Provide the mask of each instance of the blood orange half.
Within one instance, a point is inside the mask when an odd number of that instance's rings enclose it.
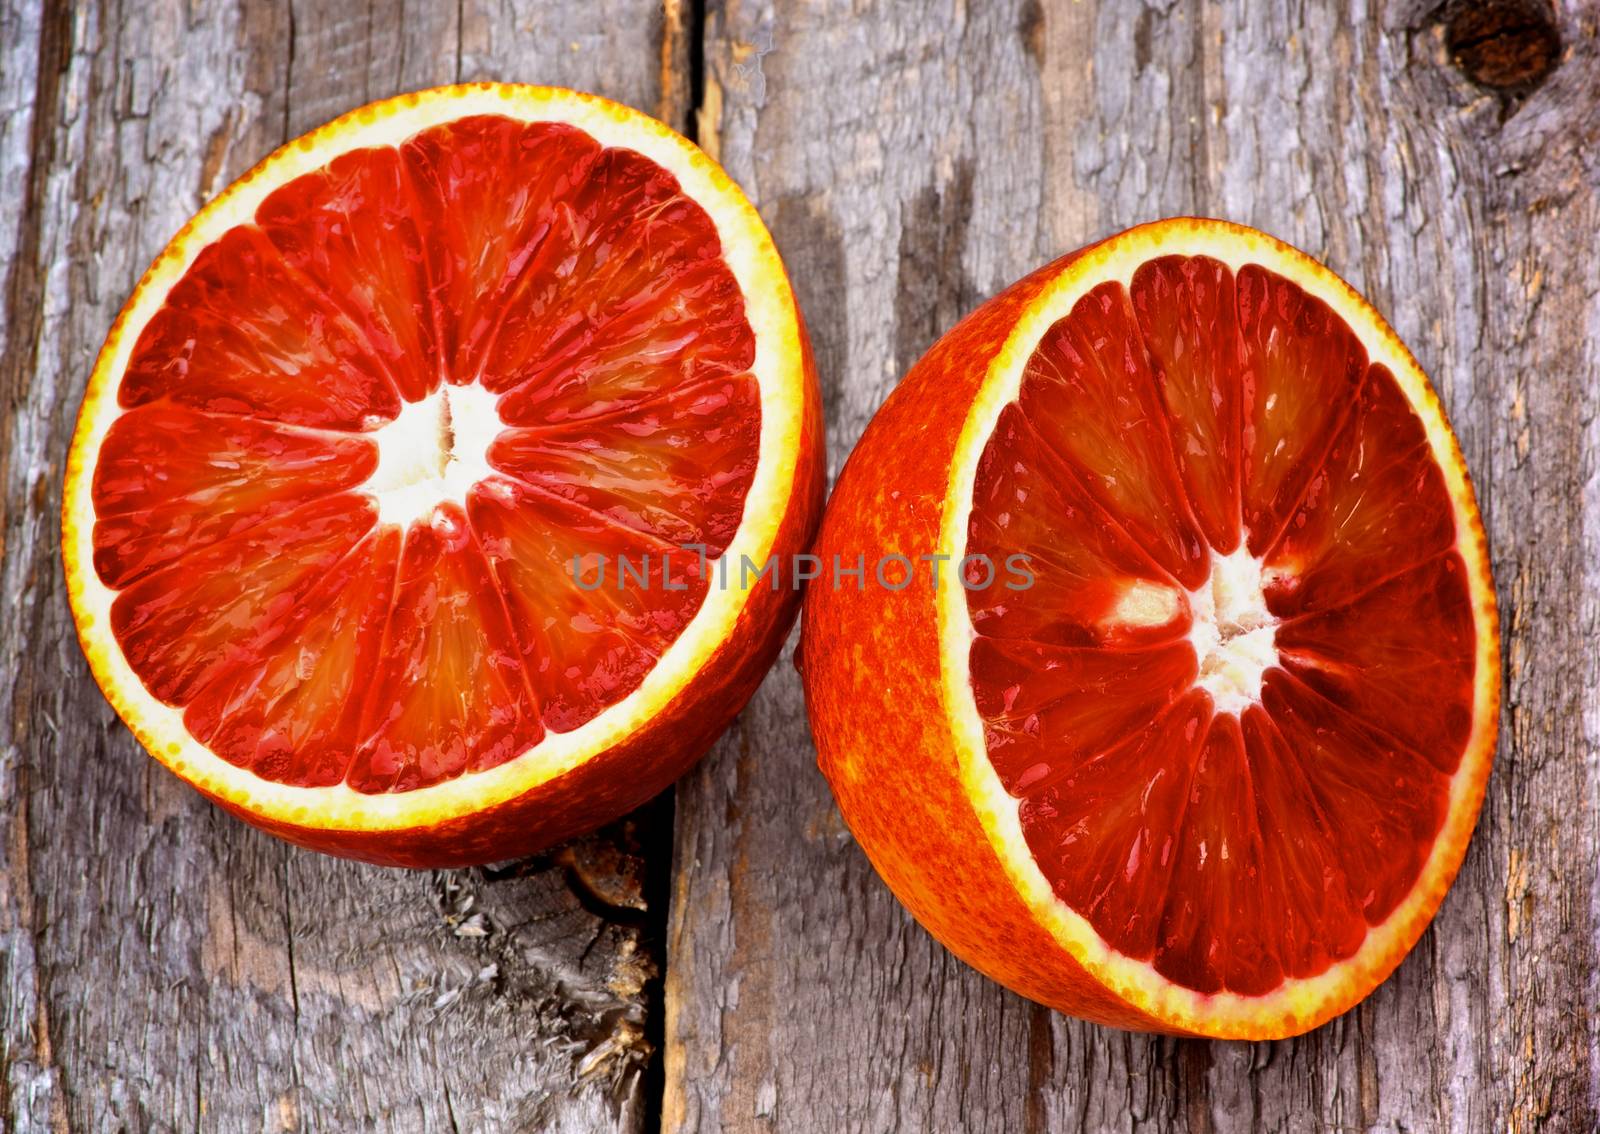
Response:
[[[1499,686],[1496,607],[1482,530],[1462,458],[1437,399],[1413,357],[1366,302],[1318,262],[1258,232],[1217,221],[1178,219],[1135,228],[1042,269],[983,306],[933,347],[879,412],[840,478],[818,544],[825,563],[896,553],[925,561],[903,588],[814,587],[804,615],[804,678],[820,762],[854,834],[897,895],[952,950],[1013,989],[1066,1011],[1115,1026],[1225,1037],[1271,1038],[1307,1030],[1359,1001],[1399,963],[1431,919],[1462,859],[1480,804],[1496,738]],[[932,578],[936,556],[952,564],[941,587]]]
[[[152,265],[113,327],[90,380],[70,454],[63,512],[65,569],[80,637],[97,680],[128,725],[155,757],[226,809],[305,846],[381,862],[430,865],[503,859],[582,831],[637,805],[682,773],[753,692],[794,617],[795,595],[714,570],[720,556],[759,562],[804,548],[821,509],[820,399],[796,303],[771,240],[749,203],[710,158],[651,118],[599,98],[548,88],[484,84],[400,97],[360,109],[282,148],[206,207]]]

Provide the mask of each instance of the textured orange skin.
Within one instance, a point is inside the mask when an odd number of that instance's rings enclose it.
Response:
[[[839,477],[817,543],[825,575],[812,585],[803,613],[803,673],[808,713],[821,767],[856,838],[895,895],[934,936],[971,966],[1027,997],[1091,1020],[1127,1029],[1171,1031],[1168,1026],[1111,995],[1042,927],[1018,896],[962,785],[941,697],[940,654],[931,571],[921,563],[904,590],[856,589],[849,579],[836,591],[827,575],[836,554],[846,567],[865,554],[869,572],[880,557],[897,552],[912,558],[935,551],[957,440],[989,365],[1029,302],[1084,248],[1026,277],[970,314],[917,363],[875,416]]]
[[[1390,975],[1427,927],[1460,867],[1482,801],[1495,750],[1501,689],[1498,616],[1486,540],[1464,461],[1432,386],[1405,346],[1350,286],[1315,261],[1252,229],[1201,218],[1173,218],[1140,226],[1064,257],[1012,286],[955,327],[913,368],[872,422],[839,479],[816,547],[825,564],[899,553],[915,559],[951,540],[952,472],[979,442],[964,434],[973,405],[1014,328],[1061,275],[1096,269],[1076,262],[1121,242],[1181,251],[1189,238],[1252,241],[1296,278],[1333,300],[1356,303],[1375,323],[1367,330],[1412,377],[1407,393],[1430,432],[1435,458],[1456,479],[1451,490],[1477,625],[1476,722],[1453,788],[1454,804],[1403,915],[1396,913],[1358,957],[1365,959],[1312,1002],[1271,994],[1242,1013],[1222,1004],[1172,1007],[1163,978],[1092,973],[1053,923],[1055,910],[1033,905],[1005,860],[1004,836],[974,804],[963,750],[944,668],[941,610],[949,604],[935,593],[926,565],[920,565],[906,589],[837,589],[814,583],[803,614],[804,681],[819,763],[856,838],[891,889],[925,927],[963,960],[1021,994],[1068,1013],[1121,1028],[1238,1039],[1274,1039],[1302,1033],[1351,1008]]]
[[[1317,1008],[1305,1011],[1264,999],[1257,1014],[1217,1031],[1202,1009],[1183,1024],[1154,1014],[1156,988],[1128,988],[1126,999],[1089,972],[1021,896],[964,784],[943,676],[938,604],[926,564],[903,590],[812,587],[803,614],[803,678],[819,764],[854,835],[893,892],[931,933],[964,961],[1022,995],[1062,1011],[1110,1026],[1174,1034],[1269,1040],[1299,1034],[1351,1008],[1389,975],[1427,927],[1459,868],[1483,795],[1494,750],[1500,693],[1498,618],[1485,538],[1460,453],[1426,377],[1412,404],[1433,420],[1435,454],[1463,474],[1454,498],[1462,548],[1473,574],[1475,616],[1482,639],[1477,680],[1481,721],[1462,761],[1476,767],[1436,848],[1445,852],[1437,868],[1417,883],[1418,906],[1379,943],[1366,974],[1353,974]],[[912,558],[938,550],[963,428],[996,356],[1022,315],[1075,261],[1102,246],[1090,244],[1026,277],[972,313],[916,364],[875,417],[839,478],[815,549],[825,564],[900,553]],[[1223,222],[1173,217],[1112,237],[1105,244],[1149,232],[1176,230],[1252,232]],[[1324,267],[1314,262],[1301,266],[1317,286],[1358,295]],[[1381,321],[1376,333],[1409,360],[1404,346]]]
[[[571,770],[501,803],[452,818],[405,828],[343,829],[298,824],[254,811],[171,769],[218,806],[253,825],[292,842],[331,854],[383,864],[424,868],[478,864],[532,853],[616,818],[657,794],[691,767],[748,701],[774,660],[797,614],[798,594],[754,588],[732,631],[670,701],[622,743],[592,754]],[[353,111],[283,146],[231,185],[186,225],[146,272],[114,322],[84,397],[85,408],[118,380],[104,366],[145,290],[155,287],[163,266],[180,261],[183,245],[206,216],[256,179],[269,174],[290,150],[309,153],[358,126],[380,121],[426,100],[497,91],[503,99],[566,102],[592,108],[645,132],[676,137],[665,125],[591,94],[517,84],[477,83],[396,96]],[[781,286],[794,320],[795,335],[783,349],[799,353],[803,402],[801,426],[787,506],[770,548],[772,556],[789,557],[808,548],[820,518],[825,484],[825,453],[820,391],[809,341],[786,273],[774,255],[768,287]],[[82,413],[69,456],[63,506],[63,560],[75,625],[90,668],[117,712],[157,760],[159,748],[119,694],[106,659],[115,645],[85,626],[78,596],[89,558],[74,554],[75,536],[93,514],[71,512],[74,487],[88,484],[93,464],[80,446],[84,431]],[[746,229],[760,220],[741,196]],[[712,165],[712,181],[731,187],[725,173]]]
[[[692,767],[750,699],[775,660],[797,615],[799,592],[756,585],[732,633],[667,708],[622,743],[598,753],[567,772],[495,807],[426,827],[380,831],[333,830],[275,822],[201,790],[212,801],[243,820],[283,839],[326,853],[384,865],[429,868],[473,865],[525,856],[598,827],[645,803]],[[825,448],[819,384],[803,322],[799,322],[806,384],[801,446],[795,473],[793,504],[776,538],[772,553],[783,561],[809,547],[821,514],[825,485]]]

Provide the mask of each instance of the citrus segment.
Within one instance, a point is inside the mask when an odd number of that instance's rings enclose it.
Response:
[[[502,595],[518,635],[523,668],[537,696],[547,728],[566,733],[593,718],[608,705],[632,692],[688,623],[708,592],[698,554],[615,522],[594,512],[518,485],[492,481],[475,490],[469,504],[471,519],[495,568]]]
[[[700,543],[713,556],[721,555],[739,525],[744,497],[754,474],[759,430],[759,391],[747,375],[691,382],[641,404],[601,417],[547,426],[506,429],[487,452],[490,465],[509,476],[677,547]]]
[[[273,191],[256,210],[256,224],[307,289],[338,309],[361,331],[369,349],[382,363],[401,397],[410,403],[422,399],[437,386],[447,370],[436,336],[451,321],[438,318],[431,294],[430,264],[423,244],[424,224],[411,177],[397,148],[376,146],[347,153]],[[504,246],[503,235],[484,247],[497,250]]]
[[[536,301],[528,289],[559,287],[559,274],[595,239],[598,217],[575,201],[584,185],[607,183],[598,165],[608,159],[595,139],[560,123],[523,124],[500,116],[467,117],[422,131],[398,149],[418,216],[427,218],[423,233],[432,297],[439,319],[440,362],[447,382],[482,382],[497,393],[515,380],[514,372],[487,366],[487,358],[514,303],[523,310]],[[628,218],[634,203],[608,196],[608,185],[595,196],[607,195],[618,208],[603,219]]]
[[[1447,552],[1401,574],[1343,605],[1290,620],[1277,629],[1277,646],[1284,668],[1328,700],[1399,740],[1447,774],[1454,771],[1472,727],[1474,630],[1468,586],[1460,557]]]
[[[1248,764],[1244,757],[1238,718],[1231,713],[1214,715],[1199,747],[1189,760],[1189,786],[1179,824],[1161,833],[1177,839],[1169,852],[1174,861],[1165,895],[1151,895],[1161,912],[1151,960],[1154,971],[1179,984],[1209,994],[1225,990],[1244,995],[1260,995],[1278,986],[1284,977],[1274,949],[1278,931],[1260,884],[1265,854],[1256,814]],[[1112,937],[1111,943],[1121,951],[1123,943]]]
[[[186,704],[206,683],[227,668],[256,661],[294,625],[317,581],[355,548],[377,519],[370,501],[350,494],[309,503],[250,527],[237,534],[187,554],[180,561],[146,575],[119,593],[111,609],[111,628],[128,659],[154,695],[173,705]]]
[[[1285,976],[1296,980],[1311,977],[1354,955],[1366,937],[1367,927],[1347,871],[1341,838],[1346,832],[1335,828],[1321,802],[1310,771],[1284,739],[1273,719],[1260,707],[1251,707],[1242,714],[1241,723],[1256,819],[1264,850],[1262,889],[1277,898],[1273,945]]]
[[[1233,274],[1226,266],[1210,258],[1169,256],[1140,265],[1128,289],[1137,315],[1139,333],[1158,380],[1175,457],[1182,474],[1186,496],[1210,546],[1222,553],[1233,552],[1239,541],[1241,432],[1244,366]]]
[[[542,734],[533,697],[522,667],[506,608],[465,512],[452,502],[438,506],[429,524],[414,524],[406,535],[381,656],[365,699],[362,734],[371,737],[356,755],[346,779],[359,792],[408,791],[502,764],[535,743]]]
[[[671,779],[739,706],[780,641],[794,596],[707,585],[708,561],[736,550],[755,559],[800,549],[817,511],[821,472],[816,389],[792,297],[765,232],[735,188],[689,144],[639,114],[572,92],[488,85],[440,90],[367,108],[284,149],[213,203],[152,269],[106,344],[80,418],[64,511],[70,591],[95,673],[143,740],[187,779],[248,818],[312,846],[393,862],[468,861],[526,851],[640,802]]]
[[[374,446],[359,438],[300,430],[252,417],[210,414],[174,404],[143,405],[118,417],[103,445],[93,487],[98,519],[94,532],[94,567],[109,587],[123,588],[153,570],[314,499],[354,488],[371,476],[377,463]]]
[[[1108,651],[991,640],[980,636],[972,647],[971,662],[978,708],[985,721],[988,752],[1008,790],[1024,795],[1122,741],[1160,713],[1193,683],[1196,673],[1193,653],[1183,641],[1144,649]]]
[[[1048,449],[1079,474],[1090,493],[1162,567],[1187,586],[1197,586],[1205,568],[1205,543],[1190,513],[1174,462],[1158,389],[1137,330],[1136,318],[1124,288],[1115,284],[1098,287],[1078,302],[1071,315],[1050,327],[1029,361],[1017,403]]]
[[[323,788],[346,780],[353,755],[369,732],[364,728],[363,707],[372,677],[382,660],[402,541],[397,528],[376,528],[318,580],[299,607],[302,615],[293,628],[255,656],[242,657],[203,686],[184,710],[184,722],[193,736],[221,758],[267,781]]]
[[[1455,441],[1424,375],[1381,319],[1325,267],[1261,234],[1222,222],[1182,219],[1136,228],[1039,271],[983,306],[930,350],[879,413],[840,478],[818,545],[825,559],[888,546],[909,555],[1026,562],[1028,586],[992,586],[972,567],[943,589],[926,577],[896,593],[820,590],[807,600],[805,685],[821,762],[851,828],[898,896],[961,956],[1034,998],[1108,1024],[1255,1039],[1301,1032],[1357,1002],[1397,965],[1431,918],[1463,855],[1492,757],[1498,700],[1497,623],[1481,528]]]
[[[1269,673],[1264,684],[1262,707],[1303,771],[1315,795],[1318,815],[1334,830],[1339,865],[1346,878],[1350,900],[1369,926],[1382,923],[1409,893],[1444,819],[1448,782],[1429,762],[1315,693],[1285,672]]]
[[[1353,332],[1324,301],[1306,293],[1298,284],[1252,263],[1241,268],[1236,278],[1236,298],[1243,344],[1241,367],[1245,392],[1241,470],[1243,518],[1251,554],[1260,556],[1282,529],[1320,467],[1339,427],[1350,413],[1367,367],[1366,352]]]
[[[1296,512],[1266,556],[1268,604],[1280,619],[1342,604],[1375,585],[1451,548],[1456,538],[1454,518],[1447,488],[1422,426],[1387,369],[1374,364],[1361,388],[1351,419],[1307,488]]]
[[[1137,645],[1172,639],[1181,633],[1182,601],[1177,585],[1089,495],[1078,478],[1037,435],[1018,406],[1004,410],[995,430],[1005,443],[983,454],[968,531],[969,552],[1000,566],[1012,555],[1025,555],[1032,599],[1022,602],[1013,586],[985,586],[969,592],[974,627],[986,637],[1065,645]]]
[[[202,252],[150,319],[125,369],[118,392],[122,405],[130,409],[164,399],[201,410],[244,415],[294,425],[354,430],[394,417],[402,405],[393,379],[361,330],[329,298],[292,270],[259,228],[242,225],[229,231]]]
[[[1042,867],[1058,879],[1056,892],[1086,915],[1100,934],[1131,954],[1149,956],[1155,951],[1178,854],[1174,833],[1181,828],[1195,767],[1213,712],[1203,696],[1193,692],[1146,716],[1131,735],[1088,760],[1070,766],[1055,782],[1031,788],[1018,810],[1028,846]]]

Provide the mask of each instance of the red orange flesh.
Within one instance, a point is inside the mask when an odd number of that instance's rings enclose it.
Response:
[[[69,583],[86,653],[113,702],[155,755],[226,807],[296,842],[376,860],[423,864],[512,856],[612,817],[668,784],[742,705],[777,649],[794,610],[793,594],[709,586],[704,566],[725,554],[786,555],[802,549],[820,507],[821,435],[815,379],[796,307],[769,238],[747,202],[704,155],[654,121],[603,100],[552,89],[483,85],[430,92],[364,108],[285,148],[213,202],[157,261],[120,317],[97,364],[75,439],[64,516]],[[610,567],[613,586],[579,585]],[[622,562],[638,567],[630,585],[617,585]]]

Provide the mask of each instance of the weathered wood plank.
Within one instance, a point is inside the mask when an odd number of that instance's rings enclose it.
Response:
[[[380,0],[357,6],[208,1],[194,5],[87,4],[73,11],[8,0],[0,8],[0,247],[6,276],[0,448],[0,673],[0,1031],[0,1125],[8,1130],[517,1129],[580,1131],[643,1129],[654,1106],[648,1017],[660,948],[659,915],[645,909],[643,838],[661,839],[652,814],[539,859],[497,870],[402,874],[288,849],[217,813],[146,758],[100,698],[77,650],[61,585],[56,517],[65,447],[93,355],[138,274],[200,203],[286,138],[374,97],[460,78],[558,79],[656,110],[664,98],[684,112],[683,46],[648,0],[556,11],[544,6]]]
[[[1600,519],[1600,286],[1593,234],[1600,229],[1600,16],[1594,3],[1566,3],[1553,18],[1566,48],[1552,77],[1524,98],[1503,98],[1471,84],[1451,61],[1445,26],[1461,6],[1270,3],[1024,3],[735,5],[710,15],[703,134],[758,202],[787,258],[819,349],[834,469],[897,377],[965,309],[1041,261],[1139,220],[1188,211],[1231,217],[1272,231],[1320,256],[1375,299],[1436,378],[1478,483],[1502,595],[1508,682],[1505,738],[1477,839],[1436,924],[1395,976],[1355,1012],[1298,1041],[1253,1045],[1174,1041],[1110,1032],[1046,1012],[1003,992],[946,956],[893,902],[843,828],[814,766],[795,675],[780,668],[714,756],[680,785],[668,976],[665,1130],[1012,1130],[1593,1129],[1600,1120],[1598,925],[1600,921],[1600,678],[1595,663]]]
[[[899,911],[850,842],[813,767],[795,679],[785,666],[680,795],[667,1020],[667,1129],[1303,1129],[1593,1129],[1599,1104],[1600,674],[1590,644],[1600,626],[1600,267],[1597,7],[1568,3],[1557,18],[1567,49],[1549,82],[1510,104],[1460,78],[1437,7],[1102,3],[717,10],[707,28],[704,139],[757,198],[783,246],[812,325],[828,395],[834,468],[900,372],[967,307],[1040,260],[1141,218],[1186,210],[1223,214],[1271,229],[1322,256],[1377,299],[1437,378],[1477,475],[1507,618],[1507,735],[1478,840],[1435,928],[1392,981],[1351,1016],[1292,1044],[1216,1045],[1124,1036],[1063,1019],[1007,995],[952,961]],[[291,852],[216,815],[145,760],[97,696],[72,643],[55,560],[56,479],[80,388],[97,343],[138,271],[200,201],[281,140],[368,98],[461,76],[553,81],[600,90],[683,123],[689,111],[687,7],[374,4],[365,9],[218,3],[187,13],[108,8],[42,12],[14,1],[0,10],[0,229],[6,310],[0,329],[0,612],[0,1110],[11,1128],[641,1128],[652,1104],[641,1084],[653,943],[636,878],[642,861],[619,832],[508,870],[400,876]]]

